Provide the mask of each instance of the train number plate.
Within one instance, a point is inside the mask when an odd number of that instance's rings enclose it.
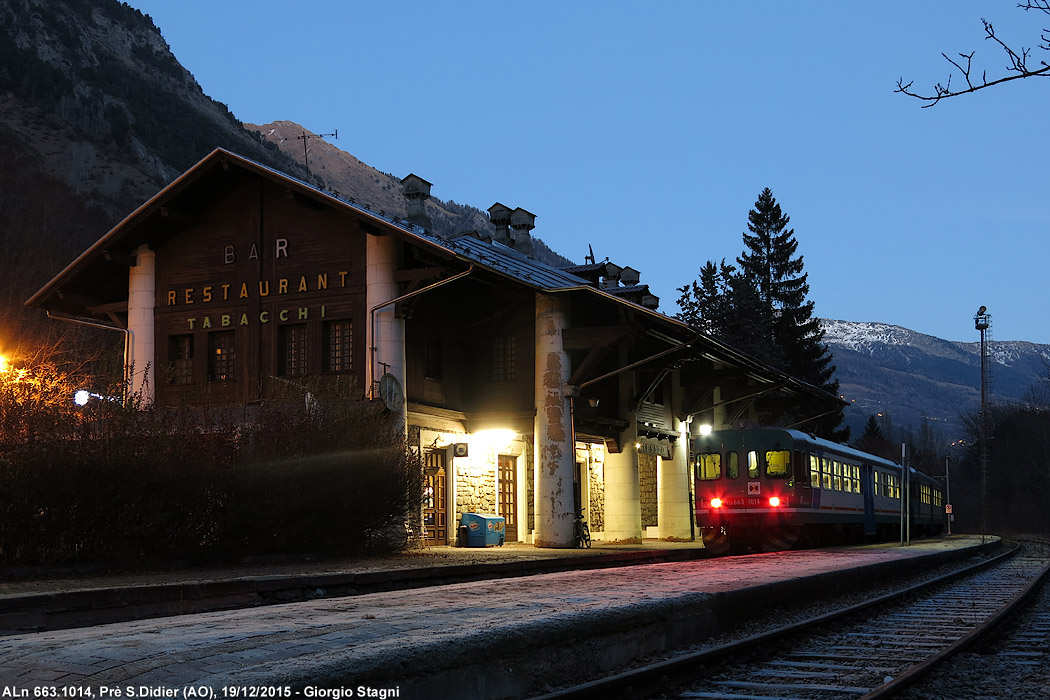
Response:
[[[727,506],[740,507],[758,507],[762,505],[762,498],[750,498],[740,497],[738,498],[729,498],[724,501]]]

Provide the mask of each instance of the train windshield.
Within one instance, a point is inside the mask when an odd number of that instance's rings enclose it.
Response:
[[[737,479],[739,476],[739,453],[735,452],[730,452],[727,456],[727,478],[732,479]]]
[[[791,468],[790,451],[782,450],[780,451],[769,451],[765,453],[766,463],[766,474],[767,478],[786,478],[790,476],[791,472]]]
[[[701,480],[713,480],[721,477],[721,454],[717,453],[703,453],[696,456],[696,466],[697,478]]]

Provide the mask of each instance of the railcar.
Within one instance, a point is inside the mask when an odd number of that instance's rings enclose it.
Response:
[[[706,548],[719,555],[735,549],[759,548],[765,551],[788,549],[798,545],[814,546],[865,539],[888,539],[900,536],[901,529],[901,500],[904,495],[904,473],[910,476],[909,508],[912,535],[939,535],[945,521],[943,493],[937,481],[914,469],[906,468],[895,462],[795,430],[772,428],[718,431],[692,439],[695,486],[696,522]]]

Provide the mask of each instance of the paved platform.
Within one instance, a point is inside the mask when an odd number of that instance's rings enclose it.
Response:
[[[610,668],[638,654],[672,647],[721,631],[743,615],[778,605],[808,589],[831,590],[895,568],[929,566],[935,559],[968,554],[980,546],[980,538],[958,536],[905,546],[877,545],[568,571],[223,611],[0,638],[0,688],[88,688],[94,697],[191,697],[188,688],[200,688],[219,697],[245,696],[241,689],[254,689],[255,697],[317,697],[316,688],[340,689],[343,697],[456,698],[524,697],[544,691],[546,679],[571,677],[580,668]],[[84,697],[66,691],[57,697]]]

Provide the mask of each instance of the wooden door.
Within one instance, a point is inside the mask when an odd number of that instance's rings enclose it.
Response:
[[[445,451],[431,451],[424,453],[424,471],[425,469],[423,508],[423,520],[426,533],[425,540],[425,545],[444,545],[448,543],[446,478],[445,465]]]
[[[507,455],[499,455],[498,462],[499,514],[506,519],[505,541],[514,541],[518,540],[516,520],[517,484],[517,461],[515,457]]]

